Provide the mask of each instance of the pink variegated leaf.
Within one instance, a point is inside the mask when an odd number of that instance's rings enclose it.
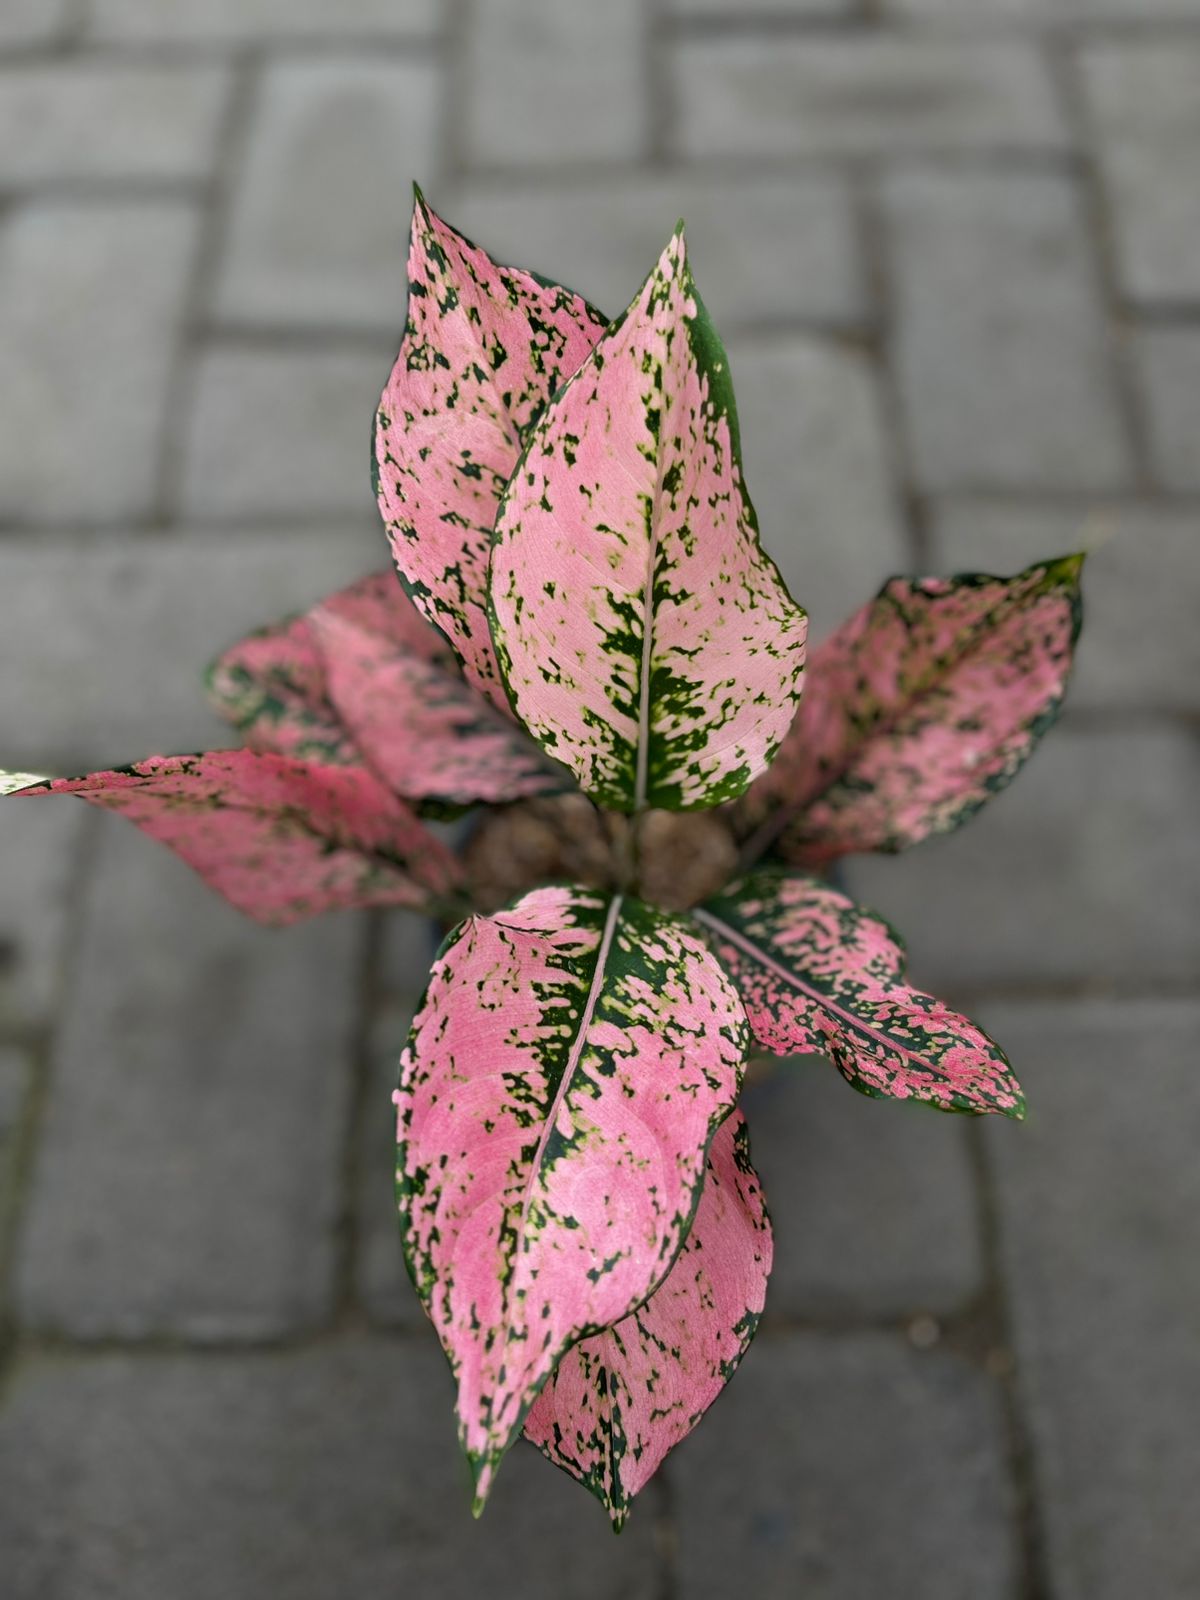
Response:
[[[344,765],[366,765],[394,791],[429,814],[479,802],[497,803],[572,787],[569,774],[552,764],[510,718],[502,717],[463,678],[453,653],[413,607],[392,570],[352,584],[302,615],[254,635],[224,653],[208,671],[213,702],[252,747]]]
[[[152,757],[131,766],[73,778],[49,778],[28,774],[0,774],[0,791],[18,795],[75,794],[92,804],[119,813],[171,849],[238,909],[266,924],[283,925],[326,910],[365,905],[398,905],[438,910],[453,902],[461,873],[453,854],[366,770],[351,767],[323,766],[272,753],[233,749],[190,756]]]
[[[812,654],[806,698],[775,764],[739,806],[741,831],[765,828],[787,861],[806,866],[864,850],[895,851],[958,826],[1011,781],[1060,711],[1080,626],[1080,555],[1037,564],[1010,578],[973,574],[947,578],[895,578]]]
[[[905,984],[905,951],[898,936],[885,921],[817,879],[762,871],[741,881],[691,915],[703,926],[742,994],[754,1040],[779,1057],[814,1052],[828,1055],[851,1085],[867,1095],[923,1101],[941,1110],[1023,1116],[1024,1101],[1005,1054],[982,1030],[935,998]]]
[[[360,752],[331,705],[326,690],[324,666],[308,616],[296,616],[257,631],[222,653],[207,669],[205,679],[211,705],[240,734],[249,748],[339,765],[361,765]]]
[[[323,661],[328,698],[363,759],[391,789],[409,799],[443,807],[502,802],[575,788],[570,773],[550,761],[519,726],[496,711],[457,671],[422,659],[334,611],[318,607],[310,620]]]
[[[643,1305],[602,1333],[580,1340],[562,1359],[526,1417],[524,1433],[551,1460],[589,1488],[606,1507],[616,1528],[621,1528],[634,1497],[717,1397],[747,1350],[762,1314],[773,1251],[771,1228],[758,1179],[751,1165],[746,1124],[735,1111],[718,1131],[710,1148],[703,1191],[691,1230],[668,1275]]]
[[[399,356],[381,400],[374,443],[378,500],[397,566],[418,609],[444,633],[461,661],[466,677],[509,716],[511,712],[498,676],[485,608],[488,552],[499,497],[515,466],[528,428],[548,399],[589,354],[606,320],[575,293],[521,270],[502,266],[439,218],[417,192],[410,241],[408,320]]]
[[[456,658],[440,633],[428,623],[412,602],[394,568],[372,574],[332,594],[318,604],[309,614],[333,615],[429,664],[457,672]]]
[[[567,886],[534,890],[496,917],[470,917],[450,938],[437,960],[403,1055],[399,1091],[397,1188],[409,1271],[448,1356],[457,1381],[459,1434],[475,1475],[477,1510],[541,1386],[571,1344],[626,1317],[666,1274],[687,1236],[703,1178],[707,1148],[738,1092],[747,1035],[742,1006],[717,959],[690,925],[628,897]]]
[[[546,750],[573,770],[583,788],[604,806],[624,811],[708,807],[734,798],[766,767],[793,719],[800,692],[807,620],[761,547],[742,475],[736,415],[727,358],[695,289],[679,231],[626,314],[611,325],[583,367],[550,402],[504,495],[496,523],[490,585],[493,631],[501,666],[518,714]]]
[[[413,607],[393,570],[367,576],[326,598],[317,608],[258,630],[222,653],[205,671],[211,704],[254,748],[341,764],[361,764],[361,756],[329,699],[324,661],[312,628],[315,613],[335,616],[427,664],[456,671],[453,653]]]

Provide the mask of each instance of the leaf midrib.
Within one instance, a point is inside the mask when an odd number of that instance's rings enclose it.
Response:
[[[597,953],[596,963],[587,999],[580,1023],[544,1124],[533,1159],[522,1198],[512,1262],[515,1271],[524,1250],[531,1202],[540,1174],[545,1152],[559,1112],[568,1094],[582,1055],[604,982],[607,964],[624,896],[617,893],[610,903]]]
[[[866,1036],[885,1048],[898,1054],[936,1075],[936,1064],[920,1055],[885,1032],[876,1028],[832,999],[824,990],[803,979],[765,951],[748,937],[710,913],[697,908],[690,914],[721,937],[727,939],[751,958],[819,1005],[829,1010],[853,1030]]]

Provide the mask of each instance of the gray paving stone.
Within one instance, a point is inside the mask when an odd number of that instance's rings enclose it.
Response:
[[[1200,522],[1195,513],[1151,504],[1098,506],[1087,514],[1055,505],[1010,505],[1002,503],[952,502],[938,507],[930,520],[934,570],[1014,572],[1044,557],[1092,546],[1084,577],[1085,622],[1069,697],[1071,707],[1130,710],[1144,707],[1184,712],[1200,710],[1200,640],[1193,625],[1195,594],[1200,583]]]
[[[754,17],[791,17],[819,19],[852,16],[857,13],[857,0],[753,0],[752,12]],[[668,13],[687,19],[740,20],[728,0],[665,0]]]
[[[19,1168],[19,1141],[32,1094],[34,1073],[32,1058],[28,1051],[14,1046],[0,1044],[0,1305],[4,1302],[9,1232],[18,1196]]]
[[[799,336],[731,340],[730,362],[737,393],[747,485],[754,500],[765,545],[777,561],[792,593],[809,610],[811,637],[818,640],[874,593],[886,576],[909,567],[903,526],[892,488],[891,464],[873,365],[864,354]]]
[[[397,1082],[399,1061],[413,1013],[426,984],[439,937],[430,921],[414,914],[396,913],[387,918],[379,960],[380,999],[371,1023],[371,1072],[362,1119],[362,1141],[359,1156],[357,1293],[372,1319],[385,1325],[425,1329],[426,1320],[406,1272],[402,1257],[394,1193],[395,1153],[395,1111],[391,1098]]]
[[[438,0],[339,0],[335,8],[326,0],[180,0],[91,0],[91,34],[96,37],[135,43],[157,41],[191,43],[269,40],[346,39],[424,35],[433,32],[439,17]]]
[[[1200,98],[1195,89],[1200,76],[1200,43],[1151,39],[1092,46],[1081,55],[1081,71],[1090,113],[1098,141],[1102,171],[1114,213],[1120,278],[1126,294],[1137,303],[1200,301],[1200,195],[1194,176],[1200,165]],[[1200,19],[1200,4],[1192,3],[1186,13]]]
[[[1143,329],[1138,348],[1140,379],[1146,406],[1153,471],[1162,486],[1187,491],[1200,490],[1200,327]]]
[[[552,0],[470,0],[465,19],[461,142],[469,165],[546,167],[569,161],[633,161],[647,153],[649,93],[646,77],[645,16],[641,0],[608,0],[603,7]]]
[[[929,841],[899,857],[857,857],[846,866],[852,893],[888,916],[908,938],[913,981],[953,999],[975,989],[1079,983],[1100,991],[1142,984],[1192,982],[1200,965],[1200,843],[1196,835],[1194,798],[1200,781],[1200,743],[1188,734],[1151,726],[1117,733],[1084,732],[1064,726],[1054,730],[1013,784],[956,834]]]
[[[434,176],[439,90],[438,69],[428,60],[329,58],[269,62],[260,83],[235,190],[228,240],[216,290],[217,317],[264,327],[294,324],[336,325],[393,329],[397,340],[404,321],[408,219],[412,181],[427,185]]]
[[[988,1381],[952,1356],[914,1352],[893,1336],[867,1334],[838,1339],[814,1335],[758,1340],[725,1397],[677,1453],[673,1477],[680,1528],[680,1600],[717,1600],[732,1593],[758,1595],[764,1600],[861,1600],[890,1593],[930,1600],[1000,1600],[1016,1591],[998,1404]]]
[[[0,1165],[6,1159],[12,1138],[23,1116],[32,1083],[32,1063],[26,1050],[10,1045],[2,1045],[0,1049]]]
[[[0,1030],[21,1031],[41,1027],[50,1021],[58,991],[80,864],[84,808],[8,800],[0,819]]]
[[[292,523],[296,518],[361,517],[364,521],[377,517],[371,485],[369,451],[374,413],[399,343],[399,329],[393,341],[374,350],[210,348],[198,359],[185,443],[186,453],[181,498],[184,517],[235,521],[254,517]]]
[[[392,1101],[400,1059],[416,1002],[396,997],[382,1006],[371,1030],[371,1074],[363,1110],[362,1149],[358,1155],[358,1258],[355,1264],[355,1289],[372,1320],[390,1328],[425,1328],[426,1318],[405,1269],[395,1206],[395,1107]]]
[[[1200,1103],[1194,1063],[1200,1008],[1195,1002],[1148,1001],[998,1008],[995,1023],[1023,1061],[1032,1110],[1027,1127],[993,1130],[1005,1260],[1015,1318],[1021,1388],[1031,1417],[1054,1594],[1064,1600],[1124,1600],[1133,1594],[1188,1600],[1200,1587],[1200,1531],[1195,1514],[1195,1418],[1200,1399],[1200,1268],[1193,1225],[1200,1203]]]
[[[280,934],[255,927],[222,902],[177,860],[116,817],[102,816],[97,860],[82,917],[82,948],[51,1064],[52,1088],[19,1248],[16,1297],[24,1323],[84,1338],[175,1333],[211,1340],[267,1336],[314,1324],[330,1312],[361,928],[353,918],[324,918]]]
[[[1191,20],[1200,15],[1200,0],[883,0],[885,14],[894,18],[952,22],[957,25],[974,22],[989,25],[1007,21],[1017,21],[1046,24],[1105,22],[1165,23]]]
[[[851,38],[748,36],[683,39],[671,59],[679,111],[675,147],[687,157],[888,154],[934,151],[1060,151],[1069,143],[1042,64],[1027,45],[1016,42],[877,34]]]
[[[207,177],[214,162],[218,132],[227,97],[227,73],[213,65],[124,64],[103,59],[70,59],[46,65],[11,65],[0,73],[0,183],[11,185],[100,178],[187,180]]]
[[[302,608],[357,577],[388,564],[382,537],[366,525],[298,533],[281,531],[157,539],[65,539],[0,543],[0,724],[4,764],[17,770],[71,772],[128,761],[153,753],[175,753],[237,744],[236,734],[207,709],[200,674],[210,659],[246,632]],[[10,812],[43,808],[39,803],[14,801],[3,808],[0,829],[8,827]]]
[[[918,473],[925,485],[941,489],[999,488],[1110,489],[1128,479],[1129,465],[1112,386],[1111,361],[1078,194],[1069,180],[1053,175],[977,175],[904,173],[885,186],[896,298],[898,371]]]
[[[493,1497],[479,1523],[470,1518],[467,1474],[454,1435],[449,1373],[431,1334],[417,1343],[350,1340],[297,1354],[29,1362],[20,1372],[0,1432],[0,1470],[7,1489],[0,1508],[0,1544],[6,1551],[6,1600],[208,1600],[259,1600],[270,1594],[305,1600],[369,1593],[460,1600],[483,1594],[545,1600],[650,1600],[658,1593],[652,1511],[638,1507],[624,1536],[614,1540],[599,1504],[527,1446],[518,1445],[502,1468]]]
[[[416,1001],[425,989],[431,964],[443,937],[443,932],[432,920],[408,911],[382,912],[383,928],[378,966],[378,979],[381,993],[385,998],[398,1001],[402,1007]],[[447,837],[447,830],[436,822],[429,825]]]
[[[824,1058],[812,1057],[776,1066],[766,1081],[752,1083],[743,1096],[755,1167],[762,1178],[775,1230],[775,1256],[768,1299],[769,1318],[852,1314],[895,1316],[911,1313],[947,1313],[960,1307],[979,1288],[980,1270],[975,1202],[961,1119],[940,1117],[919,1106],[876,1101],[856,1093]]]
[[[151,507],[178,321],[182,313],[196,239],[196,217],[188,205],[164,201],[96,204],[46,201],[19,208],[0,222],[0,368],[6,376],[0,392],[0,517],[38,521],[108,521],[146,515]]]
[[[370,1076],[362,1119],[357,1198],[358,1232],[356,1271],[356,1293],[372,1320],[384,1326],[414,1329],[427,1326],[425,1316],[406,1271],[402,1252],[394,1189],[396,1158],[396,1115],[392,1097],[398,1078],[398,1065],[417,1000],[394,997],[382,1007],[372,1027]]]
[[[6,0],[0,11],[0,48],[19,47],[44,44],[60,37],[68,27],[73,15],[72,0]]]
[[[708,308],[723,335],[738,327],[804,319],[837,325],[867,321],[867,295],[848,189],[830,175],[763,175],[734,179],[681,170],[669,173],[590,179],[587,184],[475,183],[449,188],[445,208],[450,218],[502,260],[527,265],[578,290],[612,316],[629,303],[664,246],[678,217],[686,219],[689,255]]]

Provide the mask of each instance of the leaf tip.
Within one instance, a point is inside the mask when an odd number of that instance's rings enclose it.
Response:
[[[477,1520],[482,1516],[492,1488],[498,1463],[494,1456],[486,1451],[479,1453],[468,1449],[465,1452],[472,1479],[472,1497],[471,1506],[472,1516]]]
[[[672,285],[688,289],[691,278],[690,264],[688,260],[684,220],[679,218],[647,281],[656,283],[661,287]]]
[[[412,183],[413,202],[412,213],[412,225],[415,231],[418,226],[429,227],[436,215],[433,211],[418,182],[414,179]]]
[[[1071,582],[1077,582],[1080,577],[1084,564],[1090,551],[1086,548],[1054,559],[1048,564],[1053,574]]]
[[[9,795],[16,794],[27,788],[50,783],[52,781],[47,775],[0,770],[0,795]]]

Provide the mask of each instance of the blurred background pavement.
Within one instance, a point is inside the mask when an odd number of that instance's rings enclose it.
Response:
[[[590,1498],[522,1446],[482,1521],[470,1522],[442,1360],[402,1278],[390,1196],[390,1082],[428,950],[420,923],[344,915],[277,936],[253,929],[126,824],[69,802],[5,805],[0,826],[0,1592],[5,1600],[296,1600],[353,1594],[707,1600],[737,1592],[812,1600],[1193,1600],[1200,1591],[1200,1075],[1200,627],[1200,0],[0,0],[0,745],[7,766],[66,772],[229,739],[203,706],[198,669],[234,637],[386,561],[366,467],[371,415],[402,329],[409,182],[493,253],[565,279],[612,314],[626,304],[682,214],[700,286],[731,351],[752,490],[766,539],[821,636],[895,570],[1015,569],[1036,557],[1090,545],[1085,642],[1067,716],[1014,787],[958,836],[850,869],[852,887],[907,932],[914,978],[977,1014],[1009,1049],[1031,1100],[1027,1125],[983,1126],[859,1098],[816,1061],[751,1094],[753,1144],[776,1218],[778,1261],[766,1326],[728,1394],[645,1495],[620,1541]]]

